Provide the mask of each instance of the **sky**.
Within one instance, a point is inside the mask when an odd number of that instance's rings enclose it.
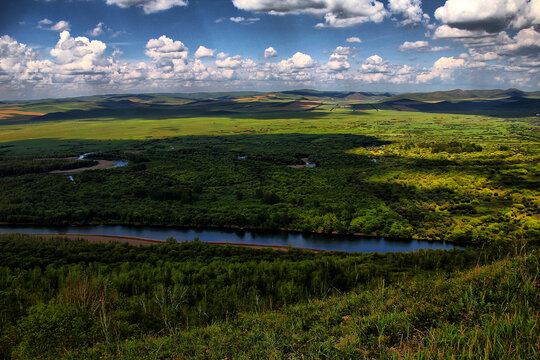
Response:
[[[195,0],[10,0],[0,2],[0,100],[66,97],[97,94],[258,90],[267,91],[308,88],[323,90],[402,92],[423,92],[461,88],[468,89],[518,88],[531,91],[540,89],[540,0]]]

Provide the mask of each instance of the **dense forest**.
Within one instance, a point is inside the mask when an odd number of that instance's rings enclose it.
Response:
[[[49,225],[106,223],[263,228],[350,233],[373,233],[397,237],[415,237],[485,243],[510,238],[536,240],[540,235],[538,185],[539,157],[526,149],[485,148],[474,143],[456,142],[387,143],[372,137],[352,135],[297,135],[280,135],[220,137],[193,137],[146,141],[139,144],[142,151],[135,153],[113,150],[92,154],[82,166],[92,159],[124,159],[129,161],[128,166],[111,170],[87,171],[73,174],[74,182],[62,174],[41,174],[42,169],[50,169],[49,165],[6,155],[0,157],[0,222]],[[316,164],[315,168],[293,168],[287,165],[303,164],[302,157]],[[72,160],[61,166],[74,166]]]
[[[32,235],[0,235],[0,357],[20,359],[93,358],[144,358],[155,350],[158,359],[177,358],[172,355],[201,358],[274,358],[307,356],[327,358],[358,357],[363,352],[366,357],[392,357],[393,351],[429,352],[441,342],[447,342],[453,331],[499,334],[498,343],[493,343],[491,359],[511,350],[509,358],[535,354],[539,334],[537,325],[539,306],[536,278],[539,270],[536,249],[514,244],[464,250],[377,254],[321,253],[290,249],[286,252],[211,245],[197,241],[177,243],[171,238],[167,244],[137,247],[118,243],[94,243],[60,238],[47,240]],[[481,349],[472,344],[469,350],[478,355]],[[162,349],[154,349],[158,342],[167,345]],[[423,339],[427,342],[420,347],[416,339]],[[339,339],[336,332],[348,333]]]

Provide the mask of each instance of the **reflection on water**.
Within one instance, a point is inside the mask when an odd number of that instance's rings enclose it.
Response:
[[[18,226],[0,225],[0,233],[58,234],[62,233],[93,234],[117,236],[136,237],[148,239],[165,240],[170,236],[175,238],[179,241],[190,241],[197,237],[202,241],[209,242],[224,242],[250,244],[289,246],[303,248],[352,252],[389,252],[412,251],[423,249],[443,249],[464,248],[453,244],[444,242],[420,240],[400,240],[372,237],[362,237],[308,233],[301,233],[281,231],[208,229],[135,226],[109,225],[52,227],[38,226]]]
[[[114,168],[119,167],[126,166],[128,163],[128,161],[118,160],[113,161],[115,162]]]

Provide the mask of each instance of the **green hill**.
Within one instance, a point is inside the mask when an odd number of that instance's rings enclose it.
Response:
[[[136,247],[118,243],[101,244],[67,239],[43,240],[30,235],[0,235],[0,359],[228,359],[422,359],[445,358],[532,359],[538,356],[539,326],[538,277],[540,266],[537,251],[523,244],[463,250],[376,254],[316,253],[292,249],[287,252],[212,245],[197,242]]]

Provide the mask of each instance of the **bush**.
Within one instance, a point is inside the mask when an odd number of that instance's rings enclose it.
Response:
[[[55,303],[45,304],[41,303],[30,308],[27,316],[21,319],[18,323],[18,327],[19,335],[21,340],[18,347],[14,352],[14,358],[25,359],[41,359],[53,357],[64,349],[69,350],[75,349],[89,345],[95,337],[95,329],[89,316],[76,309]]]

